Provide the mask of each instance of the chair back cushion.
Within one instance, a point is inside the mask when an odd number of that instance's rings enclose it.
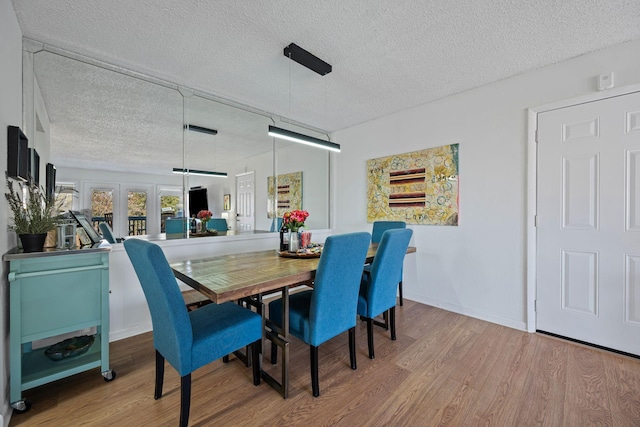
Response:
[[[228,231],[228,226],[227,222],[225,218],[211,218],[207,223],[207,229],[211,229],[219,231]]]
[[[273,219],[270,227],[270,231],[273,232],[279,232],[283,222],[283,218],[279,217]]]
[[[109,225],[105,222],[101,222],[99,225],[100,230],[102,233],[103,238],[108,242],[114,244],[116,243],[116,240]]]
[[[373,223],[372,236],[372,243],[378,243],[381,241],[382,235],[386,230],[393,229],[398,229],[398,228],[402,229],[406,228],[406,223],[401,221],[376,221]]]
[[[155,347],[180,374],[191,371],[192,328],[184,301],[173,273],[160,247],[150,242],[139,239],[127,239],[123,244],[130,259],[144,292],[151,315]]]
[[[371,236],[368,232],[353,233],[329,236],[326,240],[316,273],[309,314],[310,332],[310,340],[309,344],[317,346],[329,339],[355,326],[358,295],[363,266],[365,262]]]
[[[362,307],[362,300],[359,304],[358,314],[372,318],[387,310],[396,304],[396,293],[398,286],[398,278],[402,271],[404,258],[412,235],[412,229],[391,229],[384,232],[370,270],[370,277],[363,280],[363,289],[366,302],[366,311]]]

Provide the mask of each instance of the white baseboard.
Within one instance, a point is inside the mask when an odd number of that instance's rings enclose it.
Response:
[[[109,337],[109,341],[112,342],[131,337],[152,331],[152,326],[151,322],[147,323],[139,324],[133,326],[126,329],[120,330],[114,333],[110,333]]]
[[[515,321],[515,320],[489,314],[457,305],[422,296],[404,294],[403,297],[420,303],[436,307],[463,315],[475,318],[518,330],[527,331],[527,325],[526,321]]]

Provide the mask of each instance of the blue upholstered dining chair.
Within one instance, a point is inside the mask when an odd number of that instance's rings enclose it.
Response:
[[[231,302],[218,305],[210,304],[191,312],[187,312],[182,296],[171,269],[160,247],[152,243],[138,239],[129,239],[124,242],[124,246],[141,284],[151,313],[156,360],[155,399],[160,399],[162,392],[165,359],[176,369],[181,378],[181,397],[180,426],[187,426],[190,406],[191,384],[191,373],[201,367],[248,345],[252,346],[253,376],[254,385],[260,385],[260,360],[259,356],[262,331],[262,316]]]
[[[207,229],[219,231],[228,231],[228,226],[227,222],[225,218],[211,218],[207,223]]]
[[[368,349],[370,358],[374,359],[373,324],[373,319],[380,314],[387,313],[392,340],[396,340],[395,323],[396,289],[398,275],[402,269],[403,262],[412,234],[412,229],[390,229],[383,233],[373,262],[368,273],[363,275],[358,302],[357,314],[367,322]]]
[[[376,221],[373,223],[372,236],[372,243],[379,243],[381,239],[383,234],[386,230],[393,229],[406,229],[406,223],[402,221]],[[402,268],[399,273],[398,283],[399,299],[400,306],[403,306],[403,273]],[[366,269],[370,268],[368,266]]]
[[[273,219],[270,228],[270,232],[278,232],[282,226],[283,220],[283,218],[279,217]]]
[[[311,376],[313,397],[319,396],[318,364],[318,345],[348,330],[351,368],[356,369],[355,337],[356,313],[361,276],[370,241],[370,234],[366,232],[354,233],[330,236],[326,239],[316,272],[313,290],[299,292],[291,295],[289,307],[289,333],[310,345]],[[282,326],[282,300],[278,299],[269,303],[269,320],[279,326]],[[276,363],[277,347],[272,344],[272,363]]]
[[[105,222],[101,222],[99,225],[100,230],[104,239],[108,242],[114,245],[117,241],[113,234],[110,226]]]

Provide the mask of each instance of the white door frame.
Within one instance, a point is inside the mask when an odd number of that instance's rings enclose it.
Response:
[[[526,209],[527,215],[527,233],[526,237],[527,243],[527,277],[526,281],[527,293],[526,322],[528,332],[536,332],[536,312],[535,308],[536,300],[537,278],[536,272],[537,264],[536,254],[537,250],[536,231],[537,199],[537,144],[536,139],[537,117],[539,113],[619,96],[640,92],[640,84],[634,84],[556,102],[528,109],[527,152],[527,205]]]

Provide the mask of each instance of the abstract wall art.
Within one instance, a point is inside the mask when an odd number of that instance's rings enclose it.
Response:
[[[275,187],[274,176],[268,177],[268,217],[271,218],[277,217],[282,218],[285,212],[302,209],[302,171],[277,176],[277,190]]]
[[[409,224],[438,225],[458,226],[459,200],[459,144],[452,144],[408,153],[367,160],[367,222],[382,220],[404,221]]]

